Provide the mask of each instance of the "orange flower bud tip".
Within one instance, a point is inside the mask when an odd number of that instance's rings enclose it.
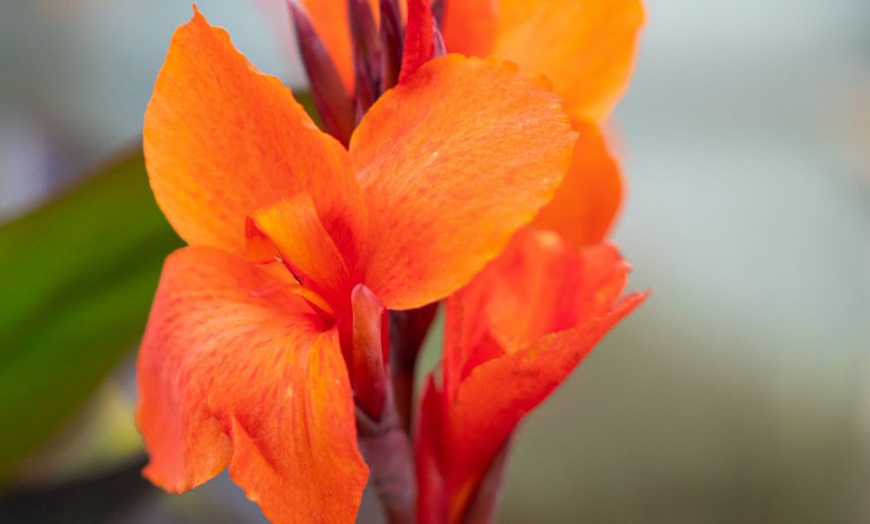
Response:
[[[372,291],[363,284],[359,284],[352,290],[351,299],[353,313],[352,328],[352,347],[350,353],[351,378],[358,406],[375,422],[380,420],[384,408],[388,382],[386,372],[385,359],[388,353],[388,335],[386,310]]]
[[[406,31],[402,67],[399,77],[399,83],[403,82],[434,56],[434,21],[429,0],[408,0],[408,20]]]

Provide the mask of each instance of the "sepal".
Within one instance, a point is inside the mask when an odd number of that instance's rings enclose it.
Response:
[[[311,21],[305,12],[291,1],[287,1],[290,11],[301,56],[310,84],[311,94],[325,131],[347,146],[355,124],[353,100],[345,88],[341,78],[323,42],[317,34]]]

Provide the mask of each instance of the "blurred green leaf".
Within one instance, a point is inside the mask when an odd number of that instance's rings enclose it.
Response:
[[[33,212],[0,227],[0,425],[0,481],[8,476],[18,461],[41,445],[88,400],[104,377],[134,348],[143,331],[164,258],[173,250],[183,245],[158,209],[149,186],[141,151],[137,149],[96,170],[86,181]],[[300,89],[293,94],[315,121],[319,122],[311,95]]]
[[[8,475],[16,462],[43,442],[84,404],[108,372],[134,347],[143,330],[164,257],[182,244],[156,206],[148,182],[141,153],[137,151],[97,171],[92,177],[41,208],[0,227],[0,423],[0,478]]]

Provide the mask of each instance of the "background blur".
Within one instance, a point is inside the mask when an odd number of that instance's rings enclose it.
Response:
[[[865,0],[767,0],[763,2],[648,0],[649,21],[643,36],[635,79],[614,120],[613,133],[629,182],[629,195],[616,238],[633,267],[632,288],[654,290],[647,304],[615,330],[545,406],[529,418],[515,443],[500,522],[678,523],[870,523],[870,153],[870,3]],[[0,221],[9,220],[70,183],[86,168],[137,142],[143,112],[173,29],[191,16],[187,0],[0,0]],[[224,477],[182,497],[170,497],[139,483],[135,468],[140,446],[132,421],[131,361],[129,357],[82,414],[12,476],[12,494],[0,499],[0,523],[24,514],[38,501],[61,508],[64,497],[94,512],[81,522],[256,522],[260,514]],[[261,68],[298,87],[303,81],[281,0],[199,1],[210,22],[227,27],[237,46]],[[102,475],[85,483],[72,481],[83,474]],[[58,482],[72,483],[77,491],[54,489]],[[50,522],[71,522],[71,513]]]

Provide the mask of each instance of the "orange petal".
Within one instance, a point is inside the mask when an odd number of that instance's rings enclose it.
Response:
[[[337,141],[319,131],[302,108],[277,78],[261,74],[233,47],[226,31],[211,26],[197,10],[192,20],[176,31],[145,116],[144,149],[151,184],[159,205],[177,232],[190,244],[220,247],[239,253],[245,252],[245,218],[256,209],[303,191],[310,193],[324,224],[333,235],[360,237],[344,230],[364,223],[360,191],[353,177],[347,153]]]
[[[576,139],[554,93],[545,87],[542,79],[523,76],[513,64],[448,55],[428,62],[406,81],[384,95],[364,117],[351,140],[350,149],[369,209],[371,235],[377,235],[378,245],[372,245],[366,283],[389,309],[410,309],[438,300],[459,288],[502,250],[513,233],[529,221],[553,195],[569,165],[571,150]]]
[[[348,4],[347,0],[301,0],[317,32],[328,51],[343,81],[348,93],[354,93],[354,72]],[[376,22],[379,21],[379,0],[368,0]]]
[[[493,280],[487,276],[493,273],[485,269],[470,284],[447,299],[446,303],[450,310],[450,314],[445,316],[445,321],[442,357],[442,381],[445,400],[455,398],[460,382],[478,365],[504,354],[505,350],[492,335],[487,316],[488,305],[491,301],[496,288],[487,284]],[[502,257],[490,264],[496,264]],[[505,250],[510,251],[510,247]]]
[[[441,461],[452,512],[464,509],[489,464],[523,416],[548,396],[568,375],[607,331],[642,302],[646,295],[636,293],[619,300],[629,268],[612,245],[602,244],[579,250],[560,240],[555,234],[527,229],[517,234],[509,247],[465,288],[448,299],[445,338],[443,388],[438,394],[446,421],[441,447],[451,451]],[[424,405],[430,406],[435,400],[424,400]]]
[[[566,241],[577,247],[594,244],[602,241],[610,231],[620,207],[623,194],[623,182],[618,163],[609,152],[602,133],[596,125],[576,121],[574,127],[581,134],[574,148],[571,167],[552,201],[543,208],[532,224],[533,227],[557,232]]]
[[[357,450],[352,394],[335,330],[328,331],[303,300],[285,291],[286,282],[220,249],[189,247],[178,251],[167,259],[138,359],[139,402],[136,419],[151,459],[144,475],[169,491],[182,492],[208,480],[229,464],[231,476],[263,510],[274,522],[309,522],[324,519],[345,522],[353,521],[368,472]]]
[[[587,319],[606,313],[625,287],[630,266],[623,261],[615,247],[609,244],[600,244],[580,250],[563,241],[553,233],[526,228],[517,233],[503,253],[474,278],[469,285],[448,298],[445,334],[445,344],[451,348],[443,356],[445,390],[450,398],[454,396],[456,386],[479,366],[487,361],[532,345],[546,335],[571,328]]]
[[[517,233],[503,253],[467,286],[448,299],[447,305],[450,315],[461,319],[461,323],[448,319],[448,327],[455,330],[446,341],[457,341],[464,346],[461,381],[472,371],[467,361],[476,359],[475,354],[489,344],[496,344],[503,353],[512,353],[530,345],[549,334],[569,329],[609,311],[626,285],[630,267],[621,257],[615,246],[606,243],[578,249],[563,241],[552,232],[537,231],[528,228]]]
[[[350,271],[343,255],[324,227],[308,194],[303,193],[256,211],[252,214],[247,233],[252,246],[264,253],[261,242],[264,236],[273,243],[280,259],[303,285],[322,295],[337,310],[345,307],[353,287],[359,280],[358,273]]]
[[[235,451],[230,466],[230,475],[263,510],[264,514],[273,522],[354,522],[367,476],[367,469],[357,449],[354,405],[336,329],[322,334],[304,350],[276,358],[276,351],[286,348],[287,340],[262,349],[250,357],[244,367],[227,362],[219,372],[211,403],[225,407]]]
[[[598,121],[605,119],[626,88],[633,67],[639,31],[644,19],[644,9],[640,0],[547,0],[531,2],[527,0],[500,0],[498,36],[491,52],[493,56],[517,62],[524,70],[542,73],[553,81],[555,90],[564,97],[567,110],[575,117]],[[454,50],[448,40],[448,50]]]
[[[445,4],[443,25],[441,29],[448,52],[454,52],[469,56],[486,57],[491,55],[498,33],[499,24],[498,5],[497,0],[448,0]]]
[[[447,486],[453,511],[466,507],[494,456],[504,444],[522,418],[552,393],[610,329],[642,301],[643,295],[635,294],[628,297],[613,310],[578,327],[547,336],[522,351],[491,360],[477,367],[459,387],[458,395],[451,405],[449,431],[446,444],[451,450]]]

